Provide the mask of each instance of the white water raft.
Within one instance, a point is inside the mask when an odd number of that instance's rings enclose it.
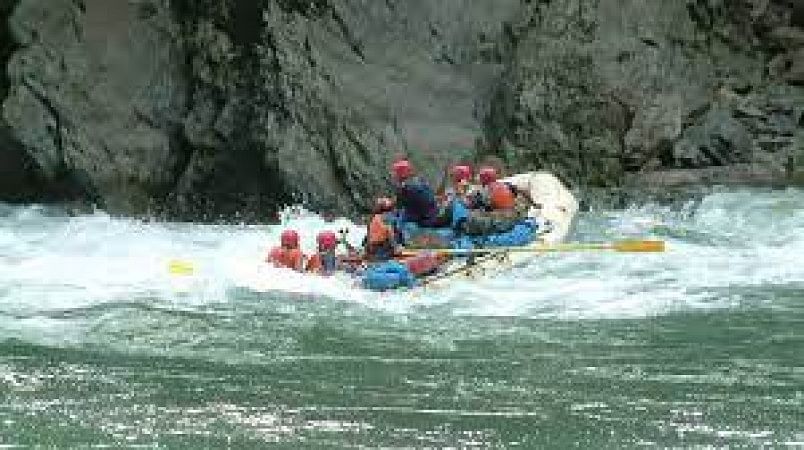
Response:
[[[546,172],[530,172],[512,176],[501,180],[515,186],[518,190],[529,194],[532,204],[527,215],[542,225],[538,237],[530,246],[534,248],[544,245],[558,244],[566,240],[571,231],[579,206],[577,199],[563,183],[553,174]],[[441,288],[458,278],[471,279],[493,275],[517,266],[525,265],[538,256],[539,252],[513,252],[499,251],[478,256],[470,263],[464,258],[457,258],[449,262],[436,274],[424,282],[424,288]]]

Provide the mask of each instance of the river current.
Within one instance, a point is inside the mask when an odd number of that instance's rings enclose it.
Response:
[[[111,217],[101,212],[73,217],[52,206],[0,206],[0,446],[261,447],[271,443],[292,447],[497,447],[774,446],[804,447],[804,190],[714,189],[690,199],[661,204],[646,202],[615,210],[594,209],[580,214],[571,240],[608,241],[630,237],[666,239],[668,251],[662,254],[560,253],[541,256],[498,277],[458,281],[442,290],[378,294],[357,290],[347,278],[317,279],[266,267],[261,262],[267,247],[277,240],[281,226],[216,225],[152,222]],[[287,216],[287,224],[302,231],[308,249],[317,230],[349,227],[351,240],[360,242],[360,229],[344,220],[329,223],[312,214]],[[172,259],[194,266],[192,275],[174,276],[166,269]]]

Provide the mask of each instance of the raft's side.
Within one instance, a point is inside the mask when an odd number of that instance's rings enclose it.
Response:
[[[540,236],[540,241],[547,244],[554,244],[562,242],[570,233],[573,221],[579,207],[577,200],[567,187],[553,174],[546,172],[532,172],[515,175],[502,180],[513,185],[518,189],[529,194],[534,204],[527,215],[534,218],[539,218],[549,221],[553,228]]]

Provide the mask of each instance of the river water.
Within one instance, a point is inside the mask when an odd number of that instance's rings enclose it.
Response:
[[[280,227],[153,223],[94,214],[71,217],[50,206],[0,206],[0,446],[73,446],[256,447],[279,443],[294,447],[410,446],[419,447],[631,447],[645,445],[804,446],[804,190],[712,190],[691,200],[581,213],[574,240],[610,240],[631,236],[661,238],[669,242],[666,254],[549,254],[493,279],[462,281],[440,291],[387,294],[362,293],[344,279],[313,279],[260,265],[266,247],[277,238]],[[312,215],[286,219],[304,233],[308,246],[315,231],[348,223],[329,224]],[[195,266],[192,276],[172,276],[166,266],[175,257]],[[354,226],[350,238],[360,240]]]

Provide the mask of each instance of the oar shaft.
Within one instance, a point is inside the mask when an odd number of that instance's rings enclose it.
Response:
[[[665,249],[664,242],[660,241],[642,241],[629,240],[610,243],[571,243],[548,245],[513,247],[500,247],[469,249],[423,249],[415,251],[408,251],[402,252],[401,256],[413,256],[422,252],[433,252],[444,255],[469,255],[495,253],[535,253],[558,252],[591,251],[643,252],[663,252]]]

